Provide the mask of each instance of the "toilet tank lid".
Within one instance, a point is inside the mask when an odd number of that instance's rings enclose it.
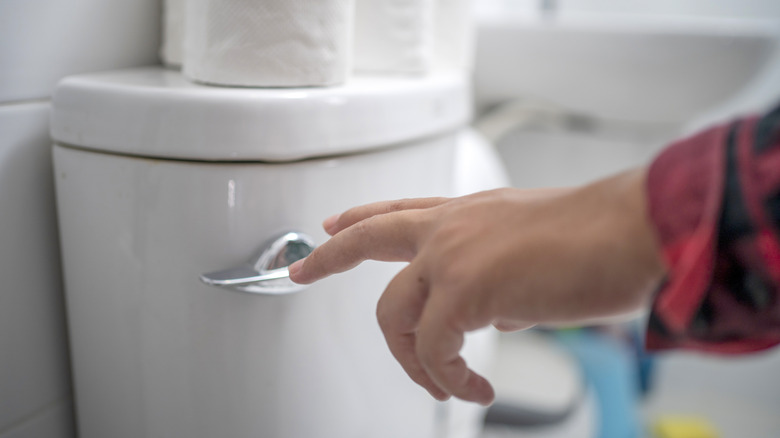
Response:
[[[216,161],[286,161],[348,153],[402,143],[455,130],[468,122],[471,109],[470,88],[467,78],[453,74],[440,74],[427,77],[356,77],[344,86],[321,88],[229,88],[194,84],[178,72],[160,67],[143,68],[72,76],[61,81],[55,89],[50,133],[56,142],[85,148],[139,156]]]

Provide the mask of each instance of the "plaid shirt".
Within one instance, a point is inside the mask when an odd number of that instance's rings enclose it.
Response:
[[[762,117],[749,117],[716,127],[671,145],[655,159],[649,170],[647,185],[649,212],[661,243],[668,270],[667,278],[655,297],[650,318],[646,342],[648,349],[686,348],[728,354],[734,354],[761,350],[780,343],[780,105]]]

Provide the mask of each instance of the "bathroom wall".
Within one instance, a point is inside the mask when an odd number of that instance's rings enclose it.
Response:
[[[48,133],[50,97],[56,83],[61,77],[76,73],[156,63],[159,43],[159,0],[73,0],[66,2],[55,0],[5,0],[0,3],[0,438],[69,438],[75,436],[65,318],[51,162],[51,146]]]
[[[545,8],[552,8],[561,13],[630,13],[661,15],[706,16],[715,17],[750,18],[763,18],[769,16],[778,16],[780,12],[780,2],[773,0],[481,0],[479,8],[508,8],[518,11],[525,11],[529,13]]]

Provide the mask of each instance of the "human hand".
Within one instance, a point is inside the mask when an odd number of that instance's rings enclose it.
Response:
[[[580,188],[538,190],[500,189],[458,198],[428,198],[383,202],[357,207],[324,221],[324,227],[333,237],[304,259],[290,266],[290,278],[297,283],[310,283],[335,273],[343,272],[368,259],[411,262],[389,283],[377,306],[377,318],[392,353],[412,379],[440,400],[455,397],[484,404],[491,403],[495,395],[488,381],[468,368],[460,353],[465,333],[492,324],[502,330],[517,330],[538,324],[555,325],[575,323],[637,311],[647,302],[652,288],[661,278],[664,270],[658,245],[645,211],[644,169],[627,172]]]

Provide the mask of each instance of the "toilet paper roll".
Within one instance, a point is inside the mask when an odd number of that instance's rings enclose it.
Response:
[[[426,73],[432,64],[434,31],[433,21],[435,0],[356,0],[355,11],[355,32],[354,55],[355,70],[361,72],[384,73]]]
[[[291,87],[336,85],[345,81],[350,70],[352,23],[355,0],[188,0],[185,27],[185,47],[183,71],[191,79],[208,84],[257,87]]]
[[[473,64],[476,32],[474,22],[473,5],[471,0],[435,0],[434,29],[435,27],[433,66],[433,70],[444,70],[471,71]]]
[[[175,67],[181,66],[183,58],[184,40],[184,27],[186,0],[164,0],[163,11],[163,28],[162,37],[163,41],[160,51],[160,55],[162,60],[165,65]]]

